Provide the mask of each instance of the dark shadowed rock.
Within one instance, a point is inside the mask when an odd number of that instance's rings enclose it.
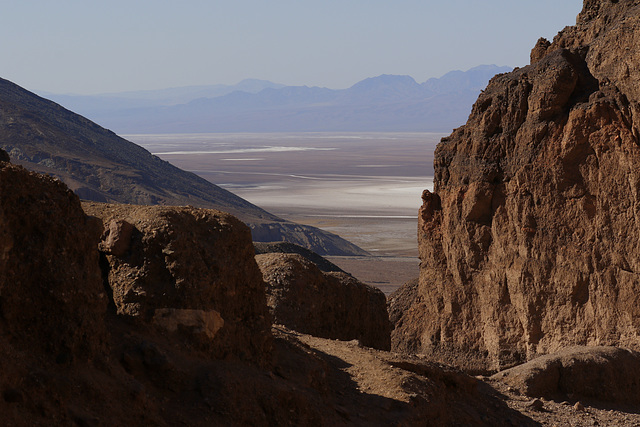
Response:
[[[358,339],[362,345],[380,349],[390,349],[389,323],[385,296],[380,290],[362,283],[346,273],[322,273],[314,263],[297,254],[278,254],[272,253],[255,256],[267,285],[267,301],[275,323],[284,325],[294,330],[325,338],[348,340]]]
[[[20,348],[35,352],[48,354],[50,360],[56,359],[63,362],[89,358],[104,348],[106,333],[103,322],[107,301],[103,288],[98,265],[98,254],[95,244],[100,232],[99,224],[85,216],[78,198],[63,183],[52,178],[28,172],[23,167],[0,162],[0,328],[2,335]]]
[[[134,226],[126,221],[122,220],[111,220],[104,232],[99,247],[101,251],[110,255],[121,256],[127,252],[130,246],[132,234],[134,230]]]
[[[119,314],[140,318],[173,332],[181,331],[194,338],[199,345],[209,349],[217,358],[234,357],[259,361],[268,360],[270,352],[270,321],[265,301],[264,284],[254,258],[254,251],[248,227],[229,214],[213,210],[184,207],[160,207],[85,203],[84,208],[87,213],[101,218],[107,226],[100,246],[108,263],[108,281],[113,293],[113,300]],[[130,237],[123,239],[123,227],[129,230]],[[122,249],[113,251],[114,246]]]
[[[634,351],[612,347],[570,347],[553,354],[539,357],[525,364],[500,372],[492,377],[512,386],[529,396],[560,400],[582,398],[591,398],[605,401],[627,403],[640,403],[640,353]]]
[[[640,332],[640,221],[637,213],[640,200],[640,84],[634,76],[640,75],[640,5],[635,1],[593,1],[586,1],[576,26],[564,29],[549,46],[539,42],[532,57],[533,64],[494,78],[475,103],[468,121],[440,143],[435,152],[434,193],[425,192],[419,218],[420,281],[416,301],[396,323],[394,349],[435,354],[441,351],[467,355],[489,369],[501,369],[570,345],[610,345],[640,348],[637,337]]]
[[[0,150],[0,162],[10,162],[10,157],[7,152],[1,149]]]
[[[84,214],[77,196],[58,180],[28,172],[20,166],[0,163],[0,424],[10,426],[123,426],[298,425],[302,426],[367,425],[449,425],[472,425],[480,420],[492,425],[513,425],[500,421],[507,418],[526,424],[527,418],[508,408],[496,395],[473,386],[473,379],[435,365],[397,357],[349,342],[306,336],[279,327],[273,338],[269,332],[264,287],[255,259],[248,228],[231,216],[211,210],[86,204],[93,217]],[[362,294],[355,291],[341,295],[357,315],[362,315]],[[99,264],[108,289],[113,285],[112,309],[108,310]],[[122,311],[139,316],[115,315],[115,304]],[[369,328],[384,328],[371,318]],[[98,253],[101,232],[104,253]],[[104,231],[95,215],[103,218]],[[348,278],[342,286],[349,289]]]

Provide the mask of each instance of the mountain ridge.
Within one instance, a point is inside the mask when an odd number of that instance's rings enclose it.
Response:
[[[365,79],[346,89],[331,89],[313,86],[266,87],[258,92],[251,93],[241,90],[235,90],[216,97],[199,96],[185,103],[172,105],[136,106],[129,104],[118,105],[106,97],[103,107],[86,105],[81,98],[50,96],[54,101],[60,102],[115,131],[123,134],[146,133],[256,132],[389,131],[449,131],[465,121],[478,94],[494,74],[511,71],[511,67],[499,67],[495,65],[483,65],[464,71],[452,71],[439,78],[433,78],[419,84],[411,76],[382,75]],[[99,96],[93,101],[100,102]]]
[[[63,181],[82,198],[95,201],[147,205],[189,205],[216,209],[231,213],[250,225],[255,241],[275,241],[284,240],[299,244],[319,253],[367,254],[363,250],[334,234],[315,228],[286,221],[217,186],[193,173],[182,170],[153,155],[143,148],[120,137],[111,131],[53,102],[40,97],[7,80],[0,79],[0,147],[7,151],[13,161],[31,170],[55,176]]]
[[[70,103],[71,110],[77,110],[78,103],[86,107],[99,110],[111,108],[118,103],[126,103],[129,107],[144,106],[176,105],[187,102],[197,98],[222,96],[235,91],[242,91],[248,93],[256,93],[267,88],[281,88],[285,85],[259,79],[245,79],[236,84],[230,85],[223,84],[182,86],[160,89],[127,91],[121,92],[110,92],[84,95],[69,93],[60,94],[44,91],[33,91],[42,97],[53,100],[60,104]]]

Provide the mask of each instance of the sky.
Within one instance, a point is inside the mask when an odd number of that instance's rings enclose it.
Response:
[[[386,74],[410,75],[419,82],[456,70],[465,70],[484,64],[523,66],[528,64],[530,50],[540,36],[550,40],[565,26],[574,25],[583,0],[204,0],[0,0],[0,76],[33,91],[58,93],[91,94],[197,85],[234,84],[246,78],[257,78],[288,85],[304,85],[343,89],[366,78]]]

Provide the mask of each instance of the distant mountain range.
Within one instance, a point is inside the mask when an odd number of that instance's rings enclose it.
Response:
[[[46,97],[120,134],[133,133],[265,132],[380,131],[415,131],[448,132],[465,122],[479,93],[495,74],[511,71],[511,67],[484,65],[465,71],[452,71],[439,78],[432,78],[419,85],[411,76],[383,75],[363,80],[347,89],[337,90],[317,87],[297,86],[285,86],[262,80],[245,80],[236,85],[195,86],[191,87],[85,96],[42,93]]]
[[[251,226],[254,240],[263,242],[286,241],[298,244],[321,254],[346,255],[367,255],[365,251],[336,235],[317,228],[286,221],[266,211],[190,172],[184,171],[153,155],[146,150],[87,119],[53,102],[38,96],[4,79],[0,79],[0,147],[9,153],[12,161],[29,169],[58,177],[83,199],[104,202],[153,205],[190,205],[198,207],[213,208],[231,213]]]
[[[169,106],[187,103],[195,99],[219,97],[237,91],[248,93],[257,93],[267,88],[277,89],[285,86],[264,80],[252,79],[246,79],[235,85],[223,85],[193,86],[155,90],[147,90],[89,95],[56,94],[42,91],[38,92],[40,96],[50,99],[72,110],[83,114],[90,113],[90,115],[119,110],[149,107]]]

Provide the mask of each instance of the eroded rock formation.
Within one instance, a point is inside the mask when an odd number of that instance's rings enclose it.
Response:
[[[503,382],[531,397],[542,397],[561,401],[569,396],[584,398],[594,398],[604,401],[626,402],[634,404],[640,403],[640,353],[630,350],[613,347],[583,347],[568,347],[557,353],[543,356],[529,362],[495,374],[492,378]]]
[[[270,352],[270,320],[265,303],[265,286],[255,260],[249,228],[231,215],[213,210],[188,207],[173,207],[118,205],[83,203],[86,213],[102,218],[105,228],[100,246],[105,260],[106,279],[113,293],[113,302],[118,314],[136,317],[171,331],[179,330],[187,332],[203,346],[210,349],[216,357],[223,358],[232,355],[255,361],[268,360]]]
[[[0,160],[0,341],[8,340],[21,351],[43,352],[62,363],[75,359],[87,360],[104,349],[106,336],[103,319],[107,305],[107,297],[103,289],[95,243],[100,233],[99,223],[86,217],[81,207],[79,198],[59,180],[30,172],[18,166]],[[6,160],[6,153],[0,150],[1,158]]]
[[[494,78],[476,102],[467,123],[442,140],[436,151],[434,193],[425,191],[419,221],[421,276],[415,299],[401,309],[405,314],[397,319],[392,337],[395,349],[440,354],[445,360],[474,369],[497,369],[572,345],[616,345],[640,348],[640,55],[640,1],[587,0],[575,26],[561,31],[550,44],[539,40],[531,56],[533,64]]]
[[[59,181],[1,161],[7,157],[0,154],[0,425],[87,426],[332,425],[425,425],[475,424],[480,420],[499,426],[506,417],[526,426],[532,420],[512,410],[495,395],[476,386],[476,380],[432,364],[399,358],[348,342],[319,339],[280,328],[270,331],[263,282],[255,261],[248,228],[227,214],[201,209],[103,205],[85,205],[88,211],[103,218],[104,230],[98,218],[84,215],[78,197]]]
[[[323,272],[344,272],[343,270],[322,256],[310,250],[298,245],[287,242],[270,242],[266,243],[260,242],[254,242],[254,245],[256,254],[277,253],[289,253],[301,255],[301,256],[314,264]]]
[[[284,325],[290,329],[320,337],[344,340],[357,340],[363,345],[388,351],[390,347],[390,325],[386,307],[386,296],[378,289],[362,283],[350,275],[342,272],[330,272],[324,273],[312,262],[298,254],[268,253],[255,256],[267,285],[267,301],[275,323]]]

